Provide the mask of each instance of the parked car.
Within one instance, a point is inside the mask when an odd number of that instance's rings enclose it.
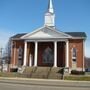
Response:
[[[86,68],[85,70],[86,72],[90,72],[90,68]]]

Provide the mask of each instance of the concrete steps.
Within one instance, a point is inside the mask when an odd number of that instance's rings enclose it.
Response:
[[[47,77],[50,79],[61,79],[62,75],[60,72],[62,72],[60,70],[62,69],[59,67],[55,67],[57,68],[53,67],[50,72],[49,76]]]
[[[60,74],[60,72],[61,68],[57,67],[58,68],[50,67],[26,67],[23,73],[27,76],[26,77],[32,78],[36,78],[49,79],[61,79],[62,74]]]
[[[31,78],[33,73],[37,70],[37,67],[26,67],[23,73],[25,76]]]
[[[36,71],[34,71],[36,72],[32,74],[32,78],[47,78],[48,74],[50,70],[50,67],[38,67]]]

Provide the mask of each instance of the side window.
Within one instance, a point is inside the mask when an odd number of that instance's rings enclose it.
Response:
[[[22,59],[23,57],[23,50],[21,46],[19,46],[18,51],[18,64],[20,67],[23,63]]]
[[[18,49],[18,58],[21,59],[22,59],[22,57],[23,51],[21,45]]]
[[[77,56],[77,49],[76,48],[72,48],[72,59],[75,63],[76,62]]]

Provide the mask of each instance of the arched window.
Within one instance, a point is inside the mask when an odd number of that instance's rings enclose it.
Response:
[[[43,60],[43,63],[53,63],[53,58],[54,60],[53,54],[53,50],[49,47],[47,47],[44,51],[42,56]]]
[[[23,55],[23,50],[21,46],[19,46],[18,51],[18,64],[20,67],[23,63],[23,59],[22,61]]]
[[[77,49],[76,48],[72,48],[72,60],[75,61],[76,61],[77,53]]]
[[[21,45],[18,49],[18,58],[22,58],[23,51]]]

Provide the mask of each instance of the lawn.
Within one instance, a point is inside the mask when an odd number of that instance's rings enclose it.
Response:
[[[0,77],[24,77],[24,73],[23,75],[19,73],[15,73],[5,72],[0,72]]]
[[[69,75],[71,76],[66,76],[65,75],[64,80],[69,80],[82,81],[90,81],[90,76],[86,76],[82,75],[83,76],[75,75]]]
[[[86,76],[88,75],[70,75],[68,76],[64,76],[64,80],[68,80],[81,81],[90,81],[90,75]],[[0,77],[19,77],[24,78],[28,78],[30,77],[26,74],[15,73],[5,72],[0,72]]]

